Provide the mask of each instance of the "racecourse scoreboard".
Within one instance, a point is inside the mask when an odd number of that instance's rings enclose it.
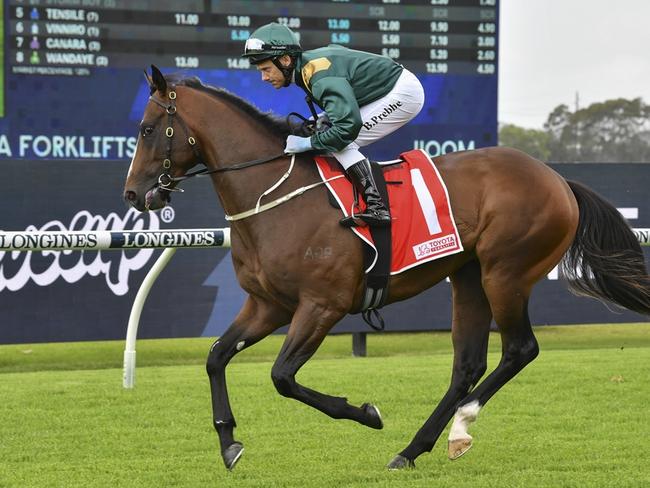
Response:
[[[172,0],[75,0],[41,1],[15,0],[10,3],[10,64],[12,73],[88,76],[99,67],[140,68],[148,63],[179,68],[228,69],[249,69],[248,61],[240,58],[243,44],[255,27],[275,20],[295,30],[306,47],[335,43],[382,54],[399,60],[417,72],[494,75],[496,71],[496,0],[385,0],[381,2],[363,0],[347,1],[294,1],[288,2],[261,0],[236,1]]]
[[[135,146],[135,130],[146,101],[146,87],[140,73],[152,63],[166,72],[183,71],[213,85],[222,86],[254,102],[262,109],[285,113],[294,110],[305,112],[301,95],[291,89],[275,93],[241,55],[245,41],[257,26],[273,21],[285,24],[296,32],[305,50],[333,43],[381,54],[395,59],[420,76],[428,99],[421,115],[399,133],[400,140],[378,143],[379,151],[421,147],[434,154],[496,143],[496,102],[498,62],[498,0],[321,0],[299,1],[250,0],[4,0],[2,20],[3,54],[0,107],[0,158],[129,158]]]

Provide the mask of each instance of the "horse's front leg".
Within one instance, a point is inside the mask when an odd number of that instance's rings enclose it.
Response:
[[[286,339],[272,369],[272,379],[277,390],[281,395],[296,399],[317,409],[335,419],[349,419],[379,430],[384,426],[378,409],[373,405],[366,403],[359,407],[353,406],[348,403],[346,398],[330,396],[300,385],[295,381],[295,375],[300,368],[316,351],[331,328],[344,316],[345,312],[329,308],[311,301],[301,301],[292,320]]]
[[[213,424],[219,436],[221,453],[226,468],[231,470],[243,453],[243,444],[234,440],[234,428],[236,424],[231,408],[228,396],[225,375],[225,368],[235,354],[259,341],[281,326],[289,322],[291,316],[287,311],[253,297],[249,296],[242,309],[234,321],[223,335],[211,347],[208,357],[206,367],[210,382],[213,413]]]

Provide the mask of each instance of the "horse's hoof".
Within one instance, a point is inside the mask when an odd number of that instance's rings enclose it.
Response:
[[[364,403],[360,408],[367,414],[367,421],[363,424],[373,428],[379,430],[383,428],[383,421],[379,410],[376,406],[369,403]]]
[[[448,440],[448,456],[450,460],[456,460],[468,451],[472,446],[472,438],[466,439]]]
[[[403,456],[398,454],[390,462],[387,466],[388,470],[393,470],[414,469],[415,467],[414,461],[407,458]]]
[[[236,442],[231,445],[222,453],[222,457],[226,468],[230,471],[232,471],[239,460],[244,451],[243,444]]]

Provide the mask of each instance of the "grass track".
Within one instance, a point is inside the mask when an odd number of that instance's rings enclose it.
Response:
[[[218,456],[217,444],[210,420],[209,391],[203,364],[210,340],[139,341],[137,387],[132,392],[121,389],[122,342],[0,346],[0,460],[0,487],[200,487],[204,486],[315,487],[329,486],[544,487],[650,487],[650,428],[646,419],[650,397],[650,324],[631,326],[604,326],[537,329],[543,354],[492,399],[471,430],[476,446],[464,458],[452,463],[446,459],[444,436],[430,454],[419,457],[415,471],[393,473],[382,468],[410,439],[447,388],[451,362],[449,337],[447,333],[374,336],[369,337],[369,358],[350,358],[350,337],[330,337],[319,354],[299,373],[300,382],[326,392],[347,397],[356,404],[371,400],[380,406],[387,427],[377,432],[346,421],[334,421],[297,402],[278,396],[269,378],[272,359],[280,346],[281,338],[272,338],[245,352],[228,369],[230,396],[238,423],[237,436],[247,448],[234,473],[226,473]],[[490,368],[498,363],[498,353],[489,354]],[[499,350],[499,340],[494,338],[491,350]]]
[[[0,345],[0,373],[35,371],[122,368],[124,341],[30,344]],[[632,324],[573,326],[547,326],[534,328],[543,351],[562,349],[591,349],[625,347],[650,347],[650,323]],[[169,340],[140,340],[137,344],[137,367],[182,365],[195,364],[204,366],[213,338],[192,338]],[[380,334],[368,333],[368,357],[385,357],[403,355],[449,354],[452,350],[449,332],[430,332],[409,334],[392,333]],[[248,362],[273,361],[279,352],[284,336],[274,335],[237,355],[232,362]],[[327,337],[315,356],[316,359],[350,358],[351,354],[351,339],[349,335],[334,335]],[[493,332],[490,341],[490,352],[500,352],[500,340],[498,334]]]

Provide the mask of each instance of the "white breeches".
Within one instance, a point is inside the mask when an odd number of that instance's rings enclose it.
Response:
[[[363,125],[357,139],[342,150],[332,154],[345,169],[362,160],[365,156],[359,151],[359,147],[364,147],[382,138],[398,129],[414,118],[422,109],[424,102],[424,90],[416,76],[406,69],[404,69],[392,90],[385,96],[367,105],[360,107],[360,111]]]

